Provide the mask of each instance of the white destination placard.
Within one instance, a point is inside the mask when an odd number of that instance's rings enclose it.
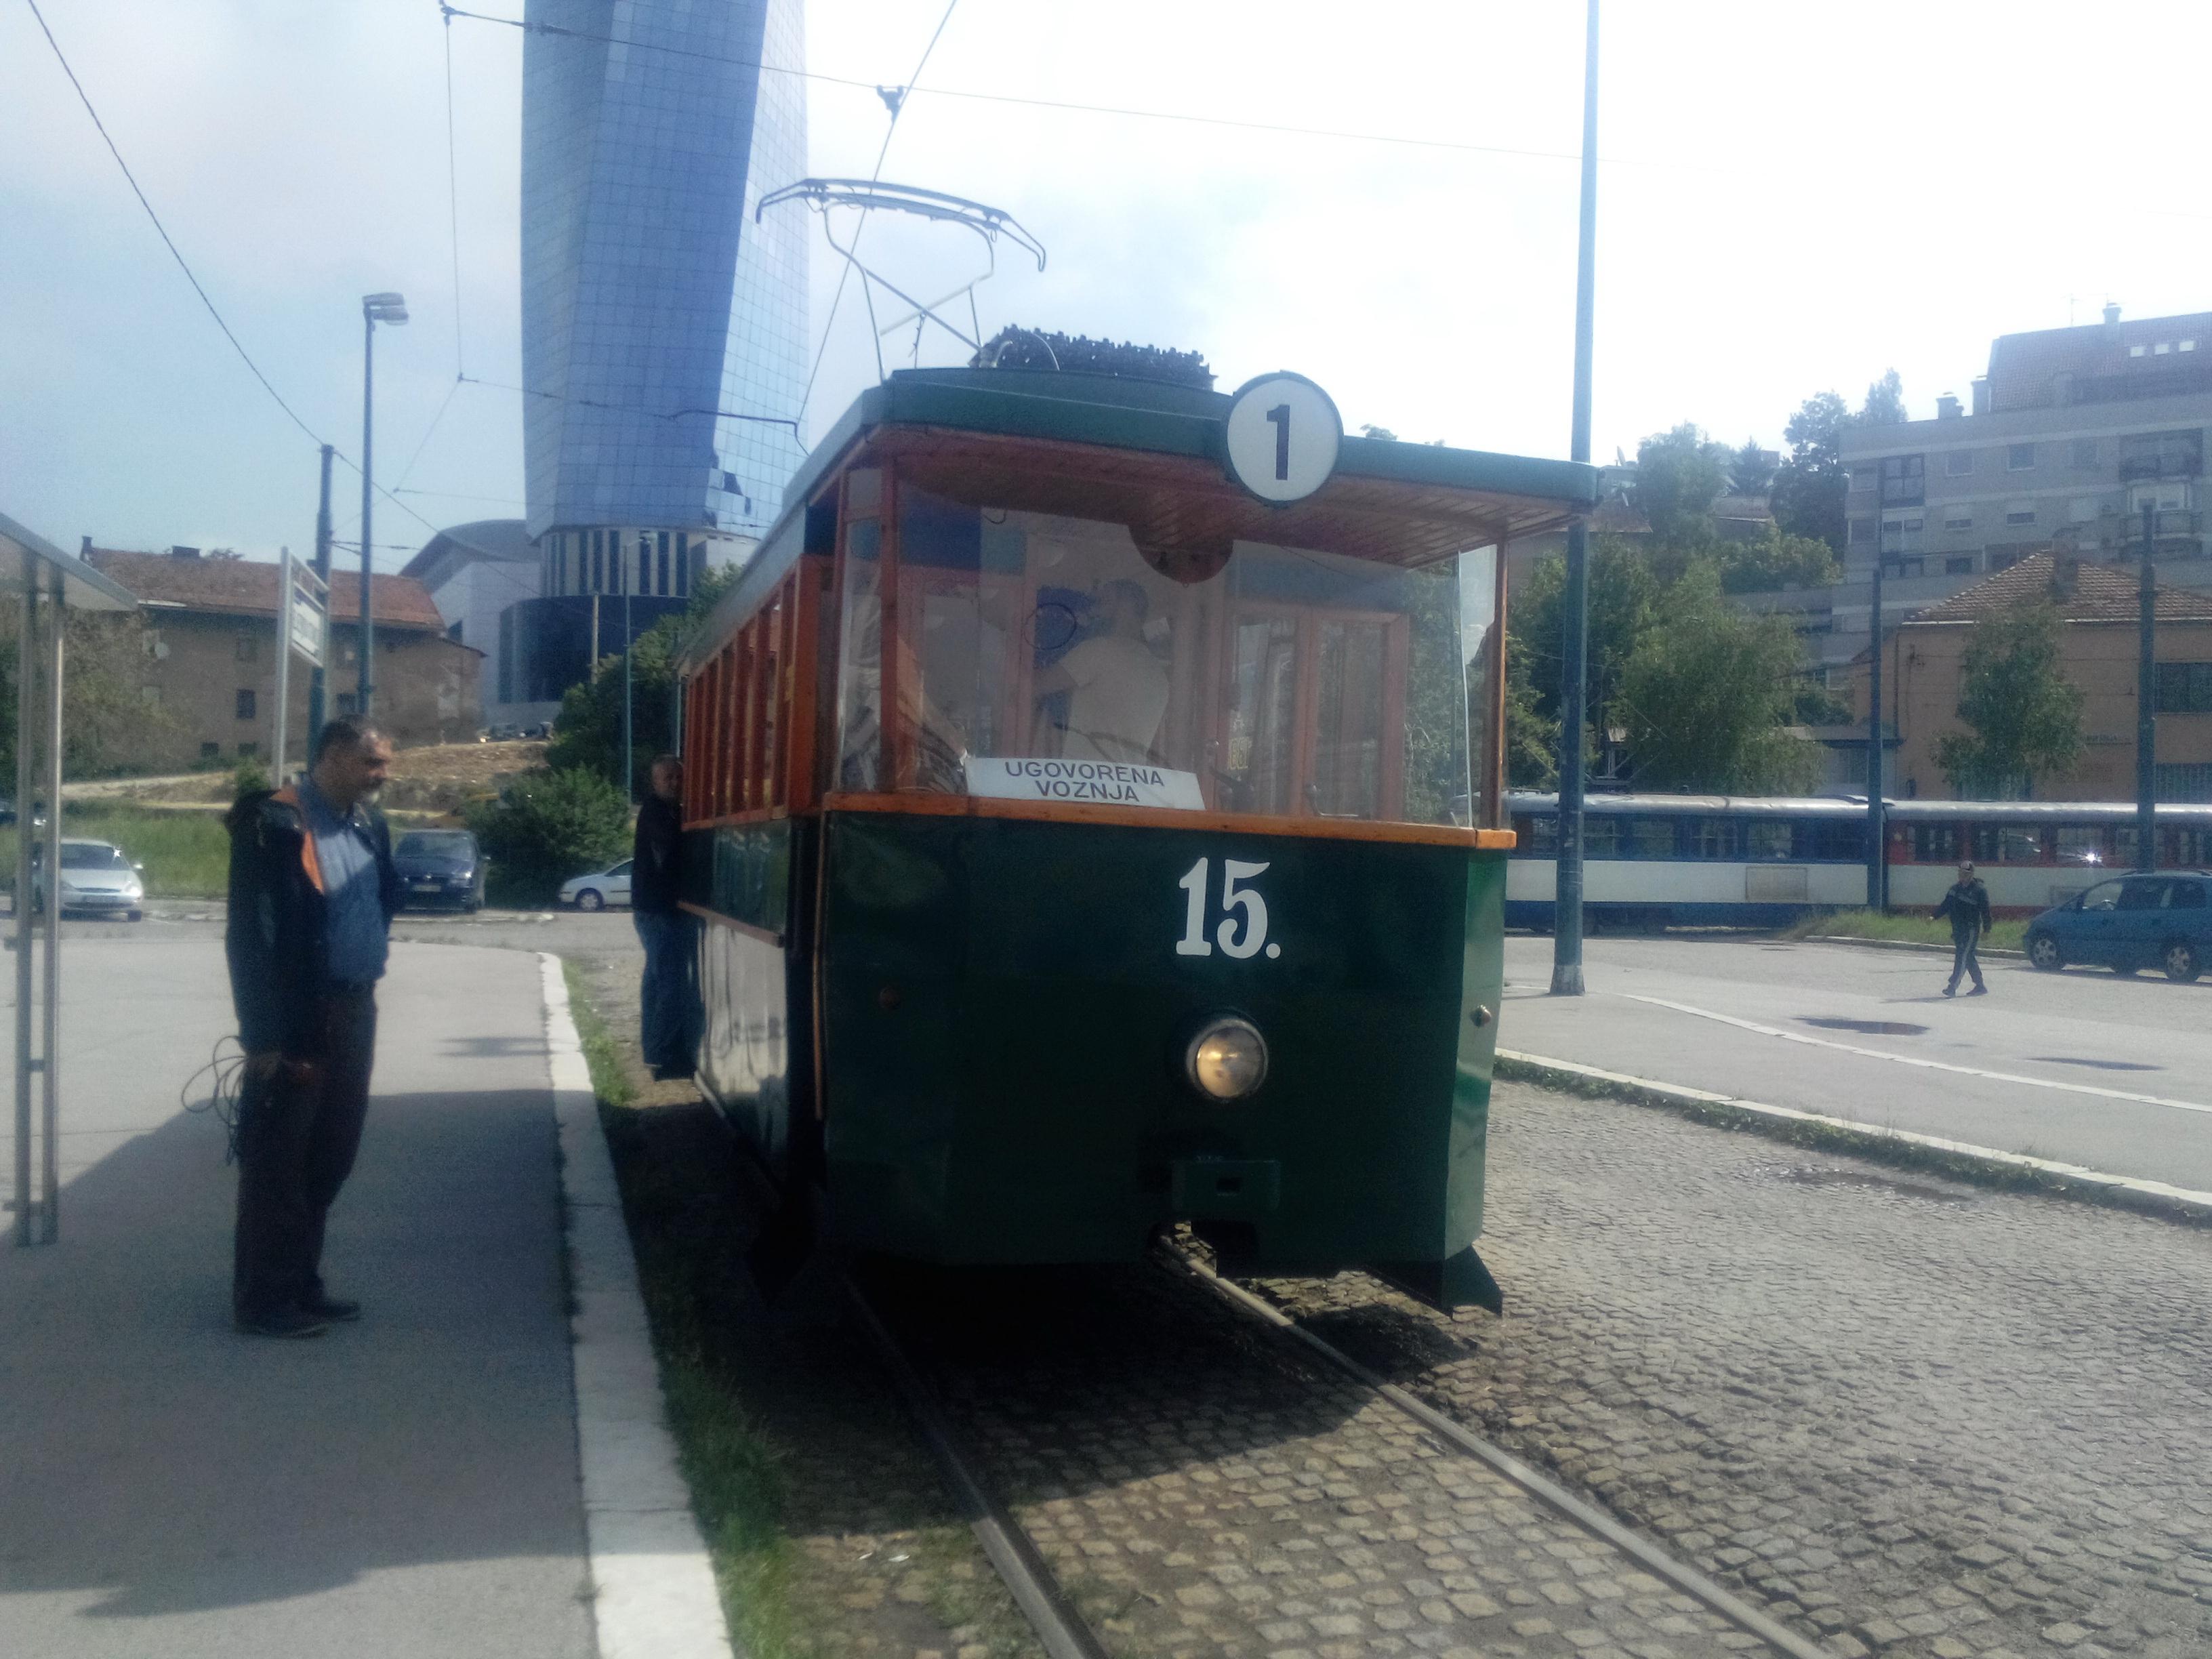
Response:
[[[1053,802],[1102,804],[1202,811],[1204,805],[1196,774],[1144,764],[1065,759],[1036,759],[969,757],[965,763],[969,793],[985,798]]]
[[[1304,376],[1281,371],[1249,380],[1235,393],[1226,418],[1225,447],[1230,475],[1252,494],[1272,504],[1286,505],[1314,494],[1328,482],[1338,462],[1342,436],[1341,419],[1333,401],[1322,389]]]

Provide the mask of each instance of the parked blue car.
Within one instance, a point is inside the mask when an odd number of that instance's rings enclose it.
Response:
[[[2194,982],[2212,951],[2212,874],[2191,872],[2128,875],[2103,882],[2034,918],[2026,935],[2027,953],[2033,967],[2051,972],[2075,963],[2108,967],[2124,975],[2155,965],[2177,982]]]

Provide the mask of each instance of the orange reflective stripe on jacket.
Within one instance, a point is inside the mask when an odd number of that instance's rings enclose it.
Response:
[[[302,831],[301,860],[303,870],[312,887],[319,893],[323,893],[325,889],[315,840],[311,826],[307,824],[304,806],[301,802],[295,787],[288,786],[275,792],[272,799],[301,812]]]

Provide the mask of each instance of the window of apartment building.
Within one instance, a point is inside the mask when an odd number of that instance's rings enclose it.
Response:
[[[2178,343],[2178,349],[2182,352],[2192,352],[2197,348],[2197,341],[2193,338],[2184,338]]]
[[[253,689],[240,689],[235,695],[235,718],[240,720],[252,720],[257,717],[257,694]]]
[[[2069,521],[2075,524],[2094,523],[2098,515],[2099,504],[2095,497],[2076,497],[2070,501],[2069,510]]]
[[[2094,437],[2073,440],[2071,459],[2075,468],[2094,468],[2098,463],[2098,442]]]
[[[1924,501],[1924,456],[1918,455],[1883,457],[1880,464],[1881,498],[1883,507],[1920,506]]]
[[[2007,503],[2005,522],[2010,526],[2033,525],[2036,521],[2036,507],[2033,501],[2016,501]]]
[[[1948,476],[1956,477],[1971,475],[1974,470],[1974,453],[1969,450],[1955,450],[1948,453],[1945,458],[1945,471]]]
[[[2014,471],[2031,470],[2035,466],[2035,444],[2032,442],[2009,444],[2007,448],[2007,469]]]
[[[1923,544],[1923,515],[1919,511],[1886,513],[1881,524],[1881,550],[1886,556],[1919,551]]]
[[[1971,574],[1974,568],[1974,560],[1972,555],[1949,556],[1946,558],[1945,566],[1946,574]]]
[[[2197,429],[2129,435],[2120,440],[2119,475],[2123,480],[2146,477],[2173,477],[2195,476],[2202,471],[2203,435]]]
[[[1885,557],[1883,562],[1886,574],[1897,578],[1917,578],[1925,574],[1925,560],[1919,556],[1889,556]]]
[[[200,745],[200,757],[204,761],[220,757],[221,744],[214,741],[203,741]]]
[[[2159,342],[2153,346],[2153,355],[2157,356],[2171,355],[2172,349],[2172,342]]]
[[[2160,763],[2154,765],[2154,797],[2160,801],[2202,803],[2212,800],[2212,765],[2199,763]],[[2186,866],[2197,861],[2176,859],[2168,862]]]
[[[665,597],[672,596],[674,592],[671,566],[671,543],[669,532],[658,532],[656,556],[658,583],[657,592]]]
[[[2193,490],[2191,482],[2185,479],[2164,479],[2130,486],[2129,499],[2129,511],[2131,516],[2139,515],[2146,506],[2160,512],[2185,512],[2193,506]]]
[[[260,746],[257,741],[240,741],[235,747],[236,755],[240,760],[254,758],[258,755]]]
[[[2147,348],[2142,344],[2138,343],[2130,347],[2129,355],[2130,358],[2141,358],[2146,355]]]
[[[1990,548],[1985,550],[1986,568],[1993,574],[2010,568],[2018,562],[2019,554],[2016,549]]]
[[[2154,706],[2157,713],[2212,713],[2212,662],[2160,662],[2154,665],[2155,677]]]
[[[250,634],[239,636],[235,642],[235,657],[238,661],[250,663],[257,660],[258,654],[258,640]]]
[[[678,532],[676,539],[676,557],[677,597],[688,597],[690,581],[692,561],[688,532]]]
[[[1953,531],[1971,529],[1973,522],[1972,507],[1969,505],[1961,504],[1949,507],[1945,509],[1943,523],[1945,530]]]

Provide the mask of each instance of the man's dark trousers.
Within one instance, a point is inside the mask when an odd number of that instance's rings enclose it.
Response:
[[[1978,960],[1978,931],[1972,931],[1961,934],[1954,932],[1954,962],[1948,988],[1955,991],[1963,976],[1970,975],[1976,989],[1985,989],[1985,983]]]
[[[641,1046],[647,1065],[656,1069],[689,1074],[694,1067],[702,1014],[697,981],[697,927],[687,912],[634,911],[635,926],[646,955],[641,988]]]
[[[262,1318],[322,1296],[319,1267],[327,1213],[356,1158],[368,1104],[377,1021],[373,989],[363,988],[317,994],[307,1053],[288,1054],[272,1078],[246,1079],[240,1103],[237,1144],[240,1170],[234,1273],[234,1308],[241,1318]]]

